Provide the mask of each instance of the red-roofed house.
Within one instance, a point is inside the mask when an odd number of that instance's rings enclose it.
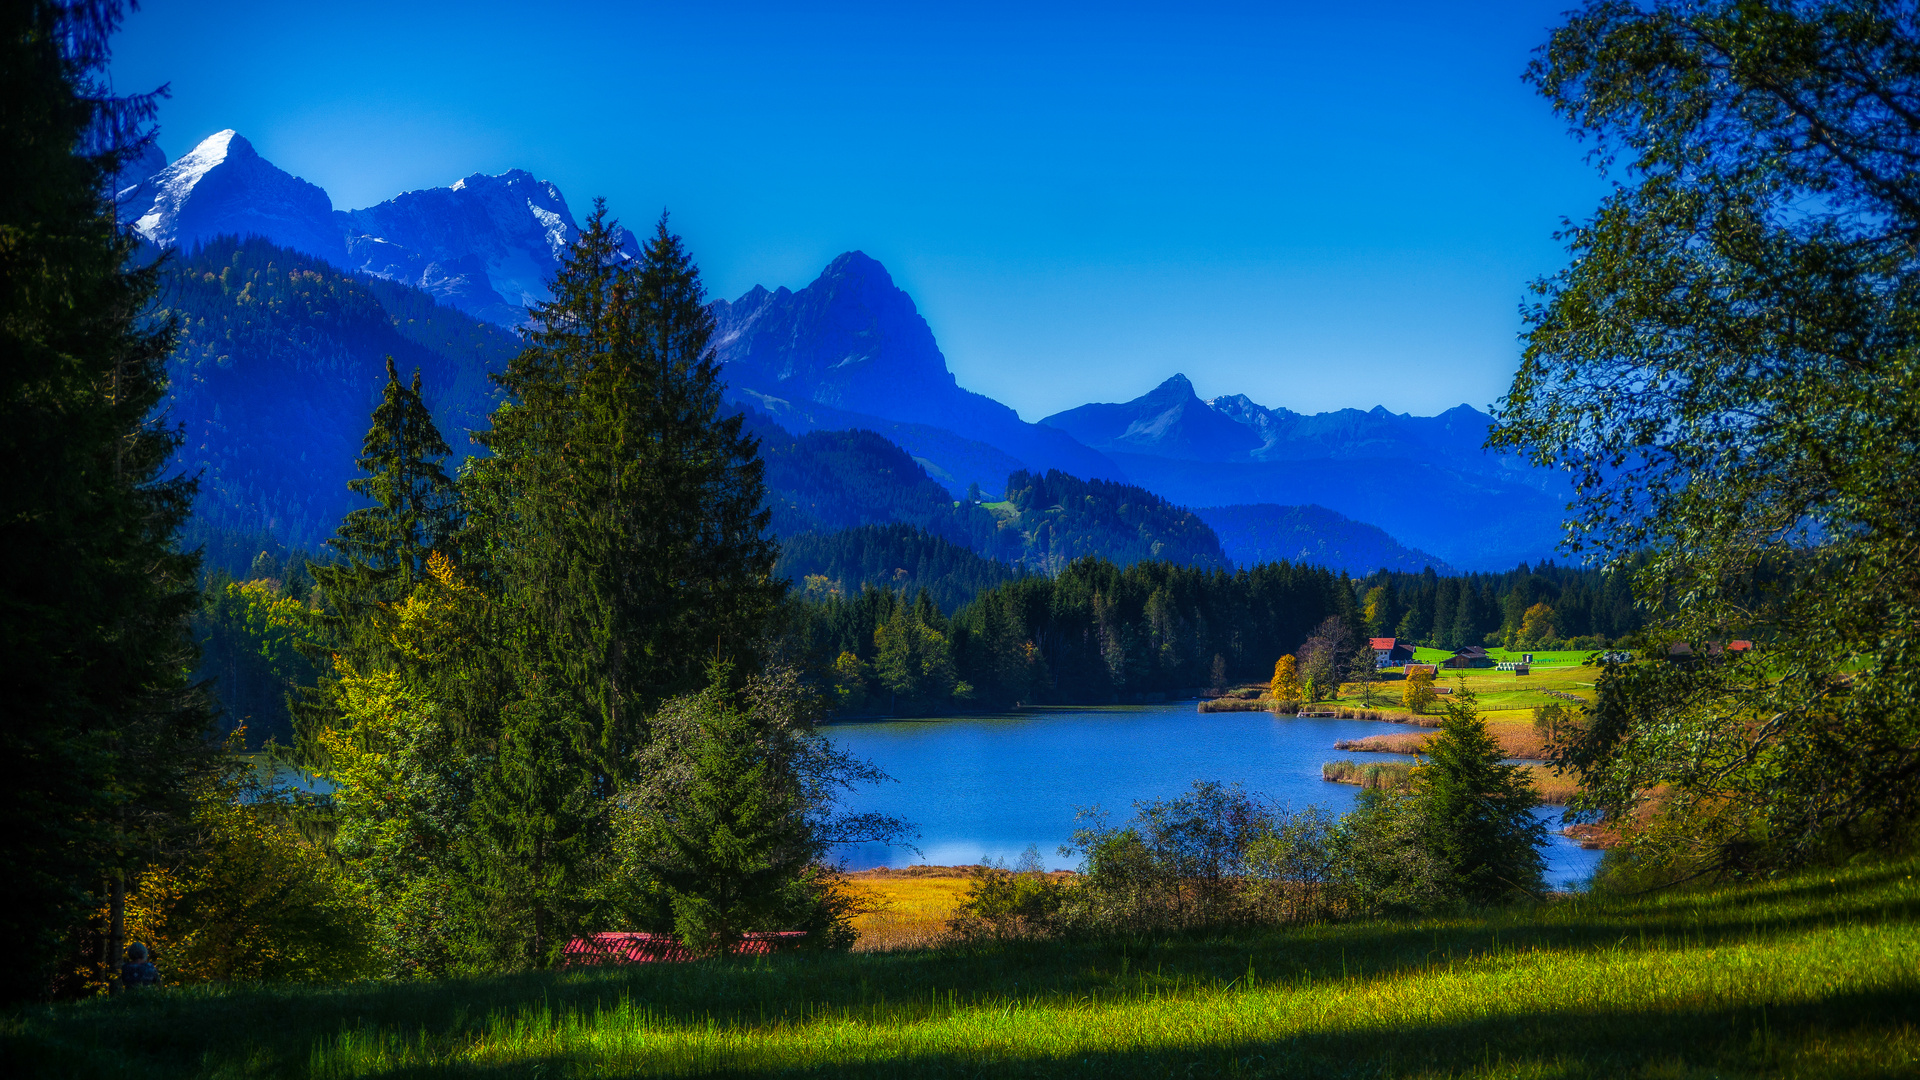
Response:
[[[1414,649],[1410,646],[1400,642],[1395,637],[1370,637],[1370,644],[1376,655],[1376,668],[1401,666],[1412,661],[1414,657]]]

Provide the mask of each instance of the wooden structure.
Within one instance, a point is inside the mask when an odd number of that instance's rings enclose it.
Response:
[[[1493,667],[1494,663],[1484,648],[1477,646],[1468,646],[1457,651],[1453,655],[1442,662],[1442,666],[1450,669],[1483,668]]]
[[[563,950],[560,966],[584,966],[656,962],[685,963],[697,959],[696,955],[673,935],[639,932],[604,932],[573,939]],[[734,955],[764,955],[796,945],[807,935],[805,931],[747,933],[732,951]]]

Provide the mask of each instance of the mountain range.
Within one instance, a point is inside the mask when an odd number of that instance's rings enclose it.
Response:
[[[757,288],[711,305],[729,399],[796,441],[815,434],[863,432],[900,450],[894,469],[911,467],[959,513],[916,525],[992,558],[1014,555],[1014,541],[966,508],[1005,499],[1014,474],[1133,486],[1174,507],[1194,507],[1228,561],[1305,557],[1354,570],[1441,564],[1463,569],[1503,568],[1551,554],[1567,493],[1560,478],[1480,448],[1492,418],[1464,404],[1432,418],[1354,409],[1311,415],[1258,405],[1242,394],[1203,400],[1180,374],[1132,401],[1084,405],[1029,424],[1008,406],[958,386],[926,320],[879,262],[854,250],[838,257],[801,290]],[[124,222],[156,246],[193,252],[233,236],[251,236],[305,256],[302,273],[337,272],[332,303],[352,308],[355,281],[381,312],[361,311],[363,357],[316,344],[345,325],[339,312],[309,305],[298,332],[285,325],[228,351],[190,321],[179,365],[202,381],[176,403],[199,425],[203,457],[227,499],[291,507],[293,493],[265,494],[275,484],[247,457],[270,452],[274,431],[350,424],[329,446],[358,442],[366,416],[350,417],[349,398],[377,392],[376,338],[405,340],[445,385],[447,423],[469,427],[492,405],[484,375],[504,361],[579,229],[558,187],[520,170],[408,193],[360,210],[335,210],[324,190],[269,163],[239,134],[224,130],[169,164],[156,154],[128,165],[115,196]],[[356,371],[339,402],[302,413],[306,426],[281,424],[238,373],[277,365],[297,372]],[[781,517],[789,531],[910,520],[831,508],[824,488],[791,488]],[[296,543],[308,543],[332,507],[302,508]],[[229,306],[237,292],[207,290],[194,303]],[[772,476],[780,472],[778,440],[765,438]],[[204,279],[217,269],[194,256],[192,272]],[[262,284],[298,293],[303,278]],[[228,261],[253,249],[241,243],[221,250]],[[217,428],[254,433],[223,443]],[[197,311],[196,318],[232,321],[223,311]],[[436,340],[413,342],[402,322]],[[259,415],[243,422],[220,411],[224,408]]]

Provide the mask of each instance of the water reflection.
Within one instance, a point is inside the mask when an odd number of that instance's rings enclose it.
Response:
[[[1031,843],[1054,868],[1071,868],[1078,860],[1057,853],[1073,829],[1076,809],[1098,805],[1118,821],[1130,815],[1133,801],[1175,797],[1197,778],[1236,783],[1294,809],[1319,804],[1338,814],[1350,809],[1359,789],[1321,780],[1322,763],[1351,755],[1334,750],[1335,741],[1397,730],[1379,722],[1275,717],[1264,713],[1198,713],[1192,701],[1140,707],[1043,710],[1005,717],[842,723],[829,726],[826,734],[840,747],[879,766],[899,782],[860,789],[848,798],[847,809],[895,814],[918,825],[920,854],[873,845],[850,846],[841,852],[851,868],[977,862],[984,856],[1014,861]],[[1600,855],[1556,834],[1547,852],[1549,885],[1560,889],[1589,880]],[[1557,831],[1561,811],[1551,807],[1539,813]]]

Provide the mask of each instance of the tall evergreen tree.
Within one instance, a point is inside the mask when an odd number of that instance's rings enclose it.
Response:
[[[441,462],[450,452],[425,404],[418,369],[409,385],[401,382],[392,357],[387,358],[388,382],[356,463],[364,475],[348,482],[349,489],[373,502],[349,513],[329,543],[343,560],[306,565],[325,597],[325,609],[304,649],[317,660],[338,654],[356,669],[381,662],[389,652],[391,611],[426,577],[428,555],[452,539],[458,508],[454,487]],[[314,733],[335,718],[335,680],[326,674],[316,687],[305,688],[293,707],[304,753],[312,753]]]
[[[493,453],[475,464],[465,488],[471,521],[462,550],[500,602],[499,662],[517,688],[491,739],[493,771],[476,782],[474,844],[468,858],[485,904],[512,938],[495,944],[523,963],[545,963],[586,905],[583,867],[606,843],[606,804],[647,740],[647,716],[671,695],[697,689],[711,657],[744,657],[767,626],[784,588],[771,577],[776,550],[767,536],[761,463],[739,417],[722,417],[719,369],[709,346],[713,326],[692,261],[663,218],[636,265],[621,251],[622,234],[599,203],[553,286],[554,302],[537,308],[527,347],[497,380],[509,397],[477,439]]]
[[[0,483],[0,643],[12,672],[0,717],[0,876],[8,884],[0,928],[13,956],[0,970],[0,1000],[46,995],[69,933],[103,900],[116,916],[143,847],[182,812],[187,773],[203,763],[204,702],[184,678],[193,658],[187,627],[196,559],[179,552],[175,538],[195,490],[190,480],[163,476],[178,436],[151,415],[163,395],[173,328],[143,320],[157,284],[157,268],[129,269],[136,243],[119,230],[105,190],[151,115],[152,98],[115,98],[106,90],[107,39],[122,17],[120,3],[20,2],[0,16],[0,459],[10,463]],[[118,919],[111,919],[103,959],[118,960]]]
[[[428,554],[443,545],[453,532],[456,509],[453,486],[441,463],[450,451],[424,402],[420,373],[416,368],[410,385],[401,382],[392,357],[387,358],[388,383],[356,464],[365,475],[348,482],[348,487],[374,504],[350,512],[328,544],[344,557],[344,563],[308,565],[338,615],[350,623],[365,617],[368,607],[406,597],[425,576]]]
[[[1428,759],[1416,770],[1414,788],[1425,814],[1426,845],[1450,870],[1457,895],[1472,903],[1483,904],[1540,894],[1544,864],[1538,848],[1545,842],[1545,826],[1531,815],[1539,803],[1538,795],[1519,767],[1502,763],[1502,753],[1478,712],[1475,695],[1462,687],[1447,699],[1441,731],[1424,749]]]

